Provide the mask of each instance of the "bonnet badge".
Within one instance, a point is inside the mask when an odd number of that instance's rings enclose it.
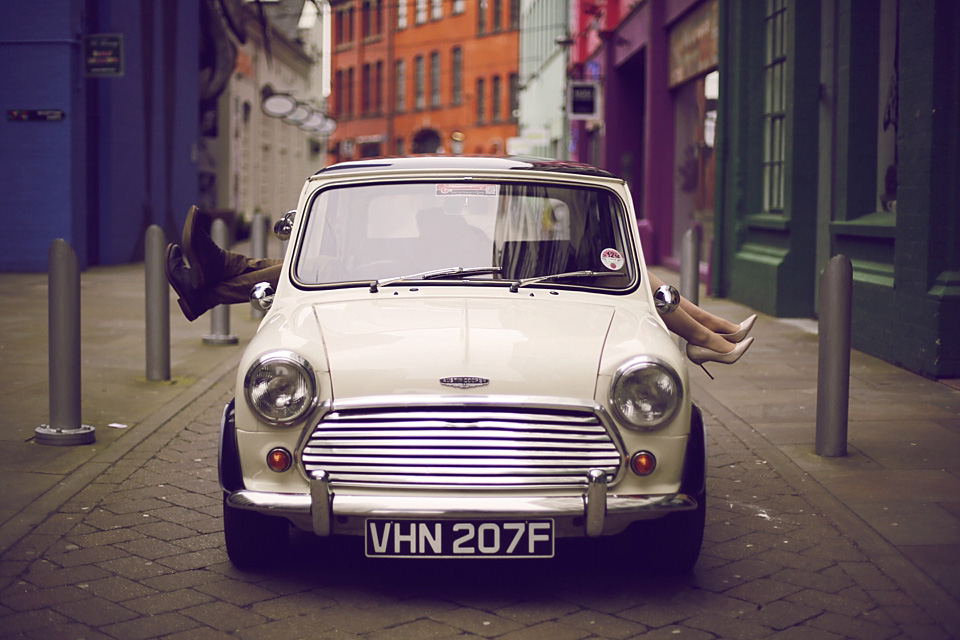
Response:
[[[489,384],[489,379],[481,377],[467,376],[442,377],[439,381],[441,385],[464,389],[481,386]]]

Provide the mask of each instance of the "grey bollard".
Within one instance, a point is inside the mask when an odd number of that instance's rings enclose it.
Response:
[[[699,228],[690,228],[684,234],[682,241],[680,273],[680,292],[682,296],[694,304],[699,304],[700,267],[699,262],[701,240]]]
[[[145,236],[145,307],[146,329],[146,379],[152,381],[164,381],[170,379],[170,330],[169,285],[166,278],[164,264],[167,241],[164,231],[157,225],[151,225],[147,230]]]
[[[820,305],[816,439],[815,451],[817,455],[828,457],[846,456],[847,451],[851,334],[852,288],[852,265],[848,256],[838,255],[830,260],[821,279]]]
[[[35,428],[35,441],[41,444],[54,445],[71,445],[92,443],[95,439],[95,428],[81,424],[80,286],[79,268],[76,253],[64,239],[55,239],[49,247],[48,288],[48,312],[49,334],[48,342],[49,376],[49,424]]]
[[[267,257],[267,246],[269,219],[263,213],[256,213],[253,218],[251,228],[251,257],[255,259],[262,259]],[[257,309],[251,306],[250,310],[251,318],[258,320],[263,318],[265,314],[264,310]]]
[[[230,311],[229,306],[220,304],[211,310],[210,333],[204,335],[202,339],[205,344],[226,345],[238,343],[238,336],[230,333]],[[211,226],[211,237],[218,246],[224,249],[230,249],[229,232],[224,221],[220,218],[215,218]]]

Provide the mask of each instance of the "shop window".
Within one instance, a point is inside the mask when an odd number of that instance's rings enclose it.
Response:
[[[877,158],[877,211],[896,213],[897,185],[897,150],[896,143],[898,124],[899,80],[898,76],[899,36],[897,9],[898,0],[882,0],[880,12],[879,55],[879,102]]]
[[[784,206],[785,123],[786,111],[785,97],[786,93],[786,0],[768,0],[764,24],[764,98],[763,121],[762,181],[763,211],[770,213],[782,213]]]

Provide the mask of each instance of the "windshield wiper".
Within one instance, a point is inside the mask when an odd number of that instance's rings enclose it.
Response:
[[[510,293],[516,293],[519,288],[526,285],[543,281],[556,280],[566,278],[576,278],[601,276],[605,277],[612,276],[618,276],[622,277],[628,275],[624,273],[600,272],[589,270],[583,270],[579,271],[569,272],[532,277],[515,281],[510,287]]]
[[[377,292],[379,287],[406,281],[415,280],[425,280],[449,277],[466,277],[474,275],[492,274],[501,272],[501,267],[472,267],[468,268],[460,267],[449,267],[420,273],[381,279],[371,282],[369,292]]]

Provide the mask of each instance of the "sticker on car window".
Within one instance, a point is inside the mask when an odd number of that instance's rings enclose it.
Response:
[[[498,196],[500,185],[494,184],[436,184],[436,196]]]
[[[603,266],[610,270],[616,271],[622,269],[625,261],[621,253],[617,250],[613,248],[606,248],[601,253],[600,259]]]

